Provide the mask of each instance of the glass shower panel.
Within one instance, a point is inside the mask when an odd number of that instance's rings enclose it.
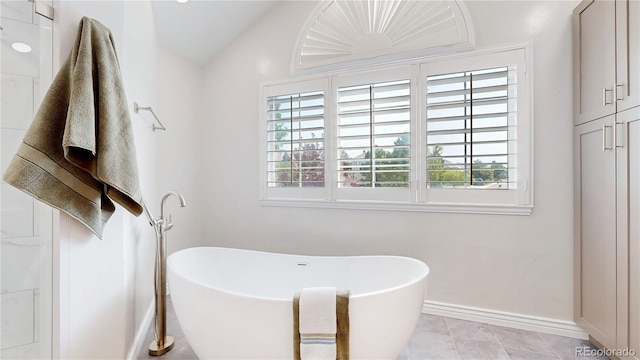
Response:
[[[0,185],[0,359],[44,359],[52,357],[52,213],[50,208],[2,181]],[[35,13],[35,1],[21,0],[0,0],[0,29],[1,38],[0,61],[0,167],[3,174],[16,151],[32,120],[52,77],[53,59],[53,44],[52,21]]]

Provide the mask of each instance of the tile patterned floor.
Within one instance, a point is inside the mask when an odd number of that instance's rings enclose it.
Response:
[[[576,356],[576,347],[587,347],[595,349],[588,341],[480,323],[430,315],[422,314],[410,341],[397,360],[428,360],[432,359],[457,360],[483,360],[487,359],[524,360],[532,359],[539,360],[554,359],[552,360],[582,359],[586,358]],[[183,335],[172,307],[171,299],[168,297],[167,312],[167,333],[175,336],[175,346],[171,351],[160,357],[149,356],[147,346],[154,338],[152,328],[148,331],[143,348],[138,356],[139,360],[197,360],[198,358],[191,348]]]
[[[588,341],[486,324],[437,316],[422,314],[419,322],[408,345],[397,360],[457,359],[463,360],[506,359],[552,359],[556,360],[577,359],[586,359],[576,355],[576,348],[586,347],[596,349]]]

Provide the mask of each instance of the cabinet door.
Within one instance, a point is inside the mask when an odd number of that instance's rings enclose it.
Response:
[[[617,0],[615,4],[616,8],[616,48],[617,76],[616,85],[617,111],[620,112],[633,107],[640,105],[640,1],[636,0]]]
[[[628,123],[629,159],[629,258],[629,337],[629,348],[636,351],[635,359],[640,359],[640,120],[636,120]]]
[[[596,0],[594,1],[584,1],[574,11],[573,19],[574,87],[574,123],[579,124],[612,114],[616,111],[614,95],[614,84],[616,80],[616,38],[615,33],[616,25],[615,2],[604,0]]]
[[[619,150],[618,169],[619,176],[624,183],[618,182],[621,189],[618,199],[619,213],[624,210],[627,216],[619,216],[618,237],[624,235],[623,241],[619,243],[620,262],[618,284],[619,289],[618,340],[618,348],[622,349],[627,348],[636,350],[635,359],[640,359],[640,108],[636,108],[617,114],[621,129],[619,133]]]
[[[577,324],[581,326],[594,338],[607,348],[616,348],[617,292],[616,195],[616,156],[613,135],[614,115],[575,127],[574,147],[575,165],[574,171],[575,181],[575,246],[574,253],[575,319]]]

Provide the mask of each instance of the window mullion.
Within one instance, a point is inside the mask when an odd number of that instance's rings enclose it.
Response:
[[[410,202],[415,203],[419,201],[421,197],[422,191],[420,184],[425,184],[426,178],[423,174],[427,164],[420,159],[427,156],[422,151],[423,144],[426,144],[426,138],[423,134],[421,107],[426,94],[422,90],[422,80],[420,74],[420,67],[417,65],[412,65],[410,75],[411,84],[410,91],[410,145],[409,149],[410,153],[409,160],[410,165],[409,182],[409,186],[411,193]]]
[[[469,74],[469,148],[470,158],[469,162],[470,166],[469,177],[469,185],[472,186],[473,184],[473,125],[474,127],[473,120],[473,74],[471,71]]]
[[[470,149],[467,144],[472,139],[467,139],[468,136],[466,131],[471,125],[469,119],[469,125],[466,120],[471,110],[472,105],[471,98],[471,91],[469,90],[468,102],[469,106],[467,108],[467,101],[465,98],[464,114],[464,124],[465,134],[464,155],[465,163],[468,162],[469,164],[473,163],[469,157],[469,153]],[[469,167],[469,172],[466,171],[467,166],[465,165],[465,171],[463,177],[464,182],[472,185],[472,178],[470,175],[472,173],[471,164]],[[464,82],[465,97],[466,99],[468,90],[467,86],[467,82]],[[467,179],[467,173],[469,174],[469,179]]]
[[[289,178],[290,180],[290,184],[293,185],[294,167],[293,165],[295,160],[294,148],[293,133],[293,95],[289,97],[290,101],[289,107],[290,111],[290,117],[289,115],[290,123],[289,133],[290,135],[290,150],[291,154],[290,161],[290,174]]]
[[[374,130],[373,123],[373,87],[371,84],[369,87],[369,143],[370,159],[369,163],[370,170],[369,168],[370,176],[370,187],[375,187],[375,177],[373,169],[374,169],[374,160],[375,156],[373,150],[373,134]]]
[[[325,95],[325,118],[324,122],[325,126],[325,186],[328,190],[327,199],[332,201],[336,199],[335,193],[338,182],[337,173],[337,164],[339,160],[339,156],[337,150],[337,113],[337,99],[335,95],[337,90],[334,84],[334,77],[328,77],[328,89],[329,89]]]

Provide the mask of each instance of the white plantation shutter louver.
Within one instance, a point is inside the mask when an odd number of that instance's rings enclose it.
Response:
[[[517,72],[515,66],[469,71],[427,76],[426,106],[427,144],[427,188],[502,189],[515,189],[517,184]]]
[[[410,130],[411,114],[410,80],[399,80],[359,85],[338,87],[337,92],[337,155],[338,159],[337,178],[338,188],[356,187],[374,188],[379,187],[408,188],[410,176]]]
[[[325,180],[324,127],[325,106],[324,91],[307,92],[267,97],[267,187],[324,187]]]

